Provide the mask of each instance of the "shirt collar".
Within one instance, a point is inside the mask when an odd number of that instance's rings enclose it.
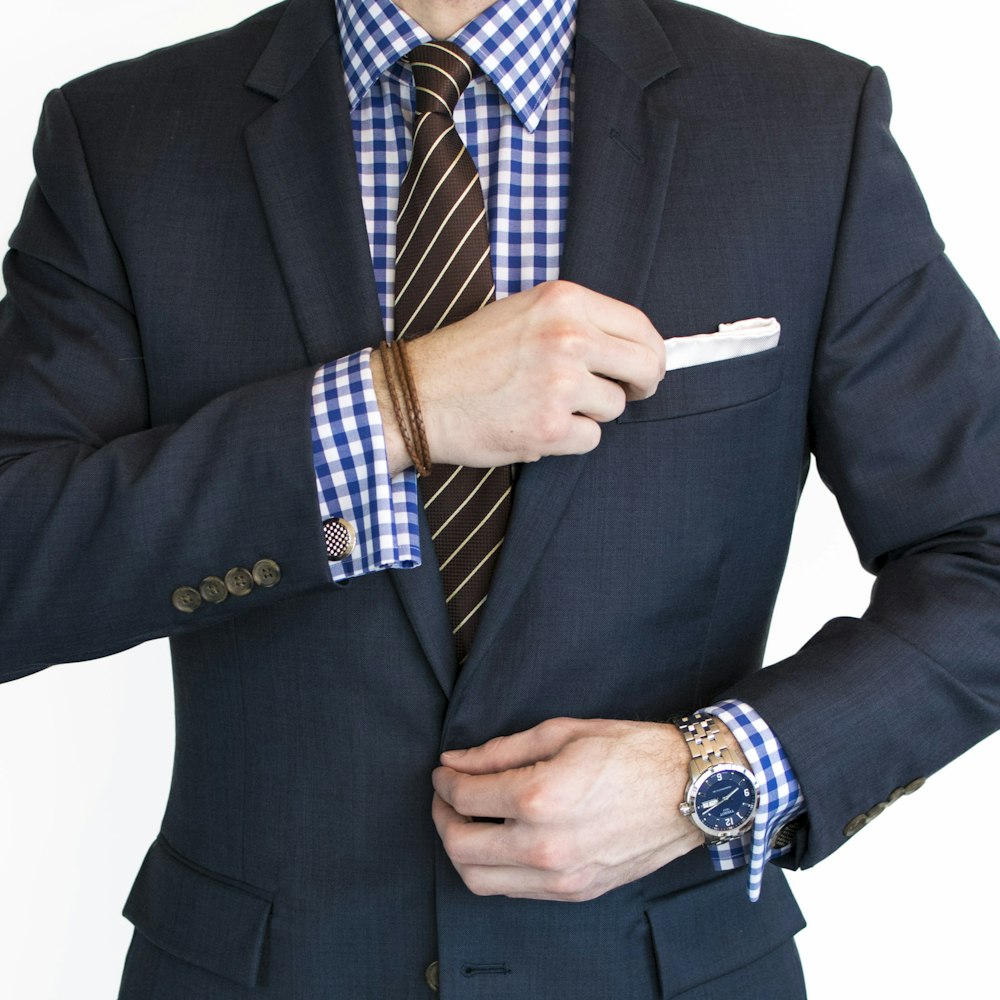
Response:
[[[568,58],[575,31],[576,0],[499,0],[452,37],[491,79],[527,131],[535,131]],[[336,0],[346,84],[351,108],[355,109],[379,79],[416,45],[429,41],[431,36],[391,0]]]

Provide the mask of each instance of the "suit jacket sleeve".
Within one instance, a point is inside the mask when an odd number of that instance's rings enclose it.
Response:
[[[877,575],[870,605],[862,618],[832,620],[799,653],[737,684],[733,693],[753,706],[777,732],[805,794],[809,825],[798,837],[790,863],[809,867],[843,844],[860,824],[850,822],[940,767],[1000,726],[1000,615],[1000,344],[979,307],[944,255],[916,184],[889,133],[890,100],[884,75],[877,68],[870,76],[862,98],[833,274],[814,363],[810,410],[811,442],[821,476],[837,497],[864,566]]]
[[[129,275],[105,224],[70,107],[60,91],[47,100],[35,149],[37,174],[3,269],[8,295],[0,307],[0,603],[4,624],[0,633],[0,681],[29,673],[51,663],[100,657],[147,639],[205,625],[330,582],[317,510],[309,427],[309,397],[314,368],[293,371],[220,395],[179,425],[151,427],[142,344],[130,296]],[[172,590],[238,566],[252,567],[261,557],[275,560],[283,571],[280,584],[186,614],[172,607]]]

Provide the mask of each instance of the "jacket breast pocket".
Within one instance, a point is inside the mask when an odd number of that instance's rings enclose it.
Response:
[[[150,943],[168,954],[246,987],[257,986],[272,905],[269,894],[202,869],[180,856],[160,837],[153,843],[144,860],[122,913]]]
[[[617,422],[624,424],[670,419],[725,409],[753,402],[775,393],[781,386],[784,346],[779,346],[746,356],[717,361],[668,372],[653,395],[647,399],[629,403]]]

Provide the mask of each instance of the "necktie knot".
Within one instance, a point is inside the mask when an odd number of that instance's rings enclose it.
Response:
[[[434,41],[415,47],[407,57],[413,73],[416,89],[416,115],[434,112],[452,115],[459,99],[477,71],[475,64],[457,45],[447,41]]]

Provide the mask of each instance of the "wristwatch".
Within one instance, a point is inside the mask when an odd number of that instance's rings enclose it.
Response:
[[[686,790],[685,800],[678,805],[682,815],[689,817],[696,827],[705,834],[707,844],[722,844],[737,838],[752,826],[759,801],[759,789],[753,772],[735,761],[729,749],[722,741],[722,733],[714,717],[697,712],[690,716],[672,720],[685,738],[692,757],[690,768],[691,777]]]

